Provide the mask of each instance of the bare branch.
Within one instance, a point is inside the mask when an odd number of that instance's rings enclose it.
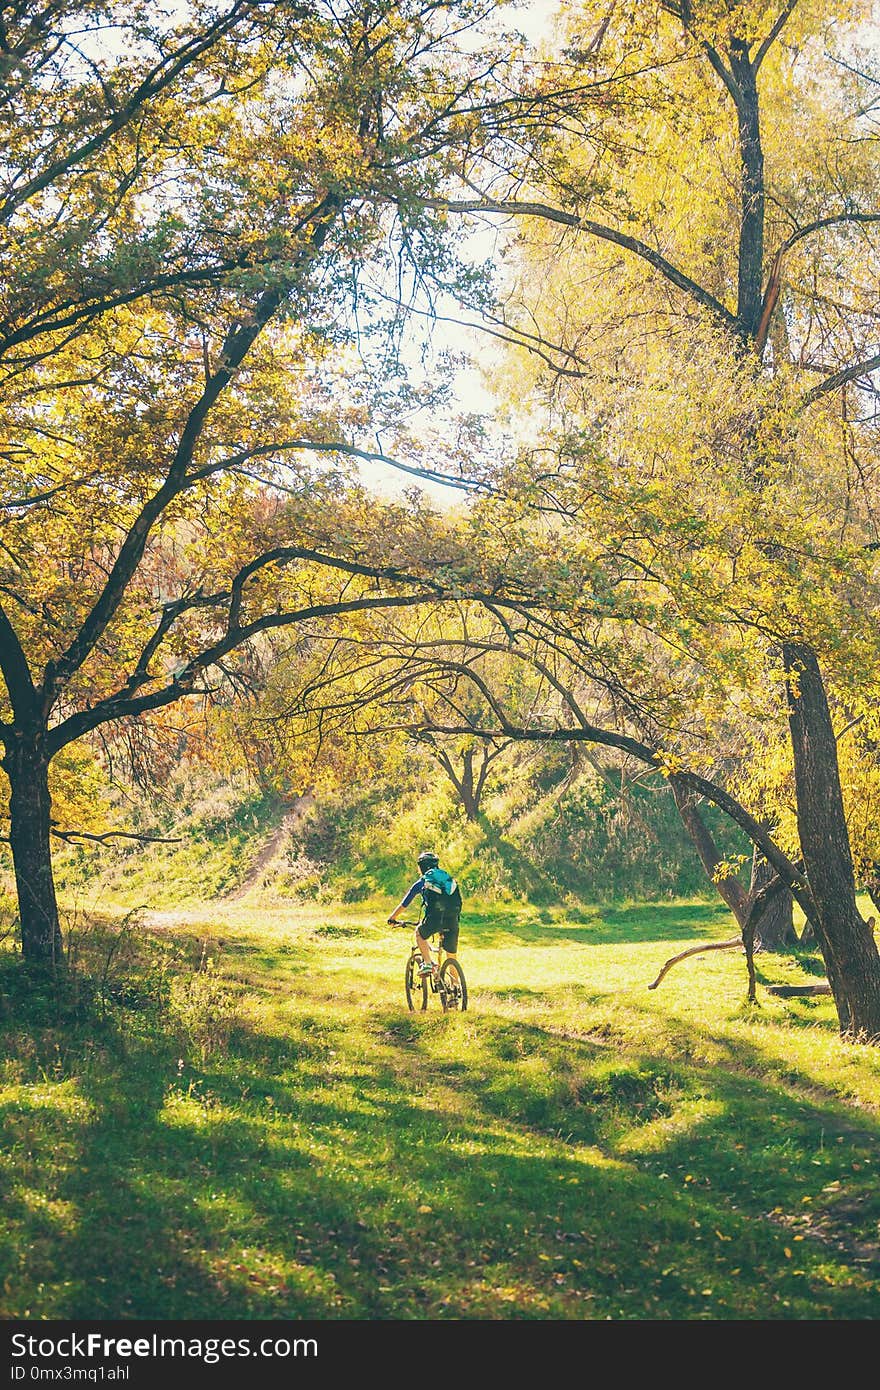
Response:
[[[136,715],[165,706],[187,695],[198,693],[194,688],[195,679],[204,670],[259,633],[285,627],[314,618],[323,618],[375,608],[405,607],[423,603],[433,596],[424,593],[402,595],[378,596],[314,605],[294,612],[267,615],[244,626],[227,632],[223,638],[190,660],[169,685],[141,697],[127,698],[126,687],[87,709],[71,715],[49,730],[47,745],[51,756],[72,741],[108,721]]]
[[[712,951],[734,949],[738,947],[742,949],[743,945],[742,935],[724,941],[705,944],[689,948],[666,961],[655,979],[647,988],[653,990],[657,988],[662,980],[675,964],[694,955]]]
[[[541,202],[511,200],[498,200],[486,197],[471,199],[445,199],[431,198],[423,200],[426,206],[457,213],[486,213],[507,216],[526,216],[554,222],[611,243],[629,251],[648,264],[702,307],[708,309],[731,331],[740,334],[739,319],[708,291],[645,242],[615,229]]]
[[[801,409],[806,408],[824,395],[834,391],[849,382],[869,375],[880,368],[880,352],[872,357],[852,364],[838,371],[818,384],[805,394],[801,402]]]
[[[144,843],[174,844],[183,843],[183,837],[161,837],[131,832],[111,831],[96,833],[77,830],[61,830],[53,825],[50,829],[50,833],[57,838],[69,843],[75,843],[79,841],[86,841],[104,844],[114,839],[124,839]]]
[[[273,480],[245,472],[243,465],[251,459],[270,457],[274,455],[293,452],[311,452],[336,454],[385,465],[425,481],[465,491],[492,491],[488,484],[478,479],[462,477],[407,463],[395,457],[381,452],[367,450],[343,441],[296,439],[241,451],[218,464],[213,464],[197,473],[189,474],[191,480],[225,469],[239,473],[271,487],[276,485]]]
[[[779,248],[777,254],[783,255],[801,240],[819,231],[829,227],[849,224],[862,225],[880,223],[880,212],[866,212],[848,211],[818,219],[799,228],[784,241]]]

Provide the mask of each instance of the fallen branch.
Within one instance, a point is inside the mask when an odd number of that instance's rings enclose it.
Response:
[[[767,992],[775,996],[784,998],[795,997],[802,997],[822,995],[831,995],[832,991],[829,982],[819,983],[799,986],[777,985],[765,985]]]
[[[647,987],[652,990],[656,989],[666,974],[674,965],[688,957],[709,951],[731,949],[738,947],[743,948],[743,940],[741,934],[735,937],[721,942],[710,943],[690,948],[668,960],[661,969],[656,979]]]
[[[648,988],[655,989],[673,965],[690,956],[713,950],[732,949],[739,945],[745,949],[749,981],[748,1000],[755,1003],[756,993],[756,979],[754,965],[754,956],[756,944],[756,927],[766,911],[772,899],[786,886],[781,877],[777,875],[758,892],[752,900],[745,899],[748,910],[742,924],[740,935],[720,943],[710,943],[691,948],[669,959],[665,964],[655,980]]]

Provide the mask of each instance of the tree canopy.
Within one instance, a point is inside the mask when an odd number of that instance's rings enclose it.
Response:
[[[867,0],[686,0],[567,4],[540,43],[504,34],[517,15],[496,3],[196,4],[170,15],[138,4],[58,4],[9,6],[1,36],[4,161],[0,397],[5,445],[0,611],[1,736],[25,955],[52,960],[60,941],[49,845],[54,830],[48,765],[78,740],[114,735],[180,700],[204,702],[264,686],[305,732],[410,738],[432,754],[476,815],[492,757],[510,741],[600,744],[664,773],[694,830],[698,799],[713,801],[748,834],[775,874],[762,897],[730,903],[750,931],[773,891],[792,891],[816,929],[844,1032],[880,1037],[880,957],[856,904],[856,883],[874,880],[876,799],[878,237],[876,7]],[[504,351],[493,369],[498,422],[420,418],[449,400],[452,365],[440,358],[406,379],[428,325],[454,314],[475,318]],[[391,500],[370,489],[369,466],[392,453],[405,473],[454,486],[465,502],[443,514],[415,491]]]

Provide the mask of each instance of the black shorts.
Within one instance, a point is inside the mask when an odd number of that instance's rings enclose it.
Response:
[[[418,932],[424,940],[429,940],[439,933],[441,946],[445,952],[453,954],[457,951],[459,932],[459,918],[444,923],[432,924],[427,921],[422,921],[417,928]]]

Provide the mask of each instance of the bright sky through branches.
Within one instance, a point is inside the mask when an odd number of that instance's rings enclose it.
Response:
[[[417,310],[413,310],[412,345],[406,356],[414,379],[431,384],[431,374],[449,370],[442,365],[445,354],[462,359],[452,378],[449,416],[475,414],[491,422],[499,406],[487,379],[501,367],[504,346],[479,324],[477,313],[468,314],[450,296],[444,304],[439,302],[433,315],[425,312],[421,322],[416,321]],[[463,494],[458,488],[417,480],[408,474],[377,462],[362,465],[361,473],[366,485],[394,496],[415,485],[442,508],[461,505]],[[520,32],[531,44],[538,45],[548,37],[560,8],[559,0],[516,0],[500,14],[501,24]],[[497,259],[501,246],[508,233],[496,225],[485,223],[473,229],[467,244],[467,257],[475,264],[491,263]],[[376,437],[377,451],[383,452],[382,437]],[[440,423],[435,413],[434,426]]]

